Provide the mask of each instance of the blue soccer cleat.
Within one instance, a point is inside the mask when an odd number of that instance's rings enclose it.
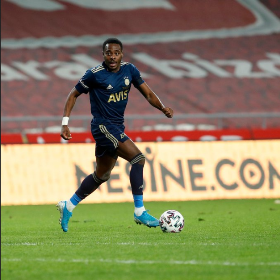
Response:
[[[60,217],[59,222],[61,225],[61,227],[65,233],[66,232],[68,231],[68,224],[69,220],[72,216],[72,212],[68,211],[66,207],[66,201],[61,201],[55,206],[57,206],[57,210],[61,211],[60,212]]]
[[[142,216],[136,216],[134,212],[134,221],[138,224],[142,224],[147,226],[151,228],[151,227],[155,227],[159,226],[159,220],[147,213],[147,211],[145,211],[140,215]]]

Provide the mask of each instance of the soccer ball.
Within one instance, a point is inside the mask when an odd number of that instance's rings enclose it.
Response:
[[[181,232],[184,226],[184,218],[181,213],[176,210],[166,210],[161,216],[159,220],[159,224],[162,231],[165,232],[173,233],[177,233]]]

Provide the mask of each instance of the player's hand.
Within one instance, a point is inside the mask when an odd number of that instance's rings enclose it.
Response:
[[[167,107],[166,107],[162,109],[162,111],[168,118],[172,118],[173,116],[173,110],[171,108]]]
[[[61,133],[60,136],[65,140],[70,140],[72,138],[71,135],[70,131],[67,125],[62,125],[61,129]]]

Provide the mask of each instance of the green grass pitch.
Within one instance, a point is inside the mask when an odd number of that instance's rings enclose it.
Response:
[[[69,223],[69,231],[65,234],[58,223],[59,213],[54,205],[40,206],[1,206],[1,213],[1,279],[6,280],[29,279],[47,280],[56,279],[66,280],[107,279],[120,280],[124,279],[135,280],[161,279],[220,280],[280,279],[280,204],[272,200],[226,200],[204,201],[166,202],[146,202],[145,205],[152,215],[159,217],[165,210],[175,209],[182,213],[185,219],[185,227],[181,233],[162,233],[160,228],[149,228],[142,225],[136,225],[133,220],[133,203],[99,204],[81,204],[74,210],[73,215]]]

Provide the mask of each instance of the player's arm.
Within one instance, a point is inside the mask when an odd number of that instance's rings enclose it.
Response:
[[[82,94],[74,87],[70,92],[68,95],[65,103],[63,116],[62,123],[61,132],[60,136],[64,139],[66,140],[70,140],[72,138],[71,135],[68,125],[68,121],[72,110],[78,97]]]
[[[141,93],[152,106],[158,109],[164,113],[168,118],[172,118],[173,116],[173,110],[169,107],[165,107],[159,98],[144,81],[138,88],[138,89]]]

